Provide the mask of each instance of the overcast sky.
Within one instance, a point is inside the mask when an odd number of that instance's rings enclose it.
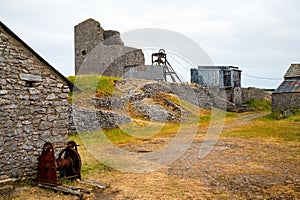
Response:
[[[177,32],[186,36],[201,46],[211,58],[216,65],[232,65],[240,67],[242,71],[242,86],[252,86],[266,88],[276,88],[282,80],[272,80],[249,77],[254,76],[266,78],[282,78],[291,63],[300,63],[300,0],[294,0],[189,0],[182,1],[174,0],[104,0],[51,0],[46,1],[40,0],[0,0],[0,20],[4,23],[39,54],[62,73],[66,76],[74,74],[74,26],[88,18],[93,18],[101,23],[102,27],[107,30],[112,29],[124,32],[142,28],[155,28],[166,29]]]

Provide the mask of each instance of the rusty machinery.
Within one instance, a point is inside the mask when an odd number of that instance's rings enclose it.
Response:
[[[81,170],[81,159],[78,153],[77,148],[78,145],[73,141],[68,141],[67,145],[55,146],[55,148],[63,148],[63,150],[58,154],[58,158],[56,160],[55,157],[54,147],[51,142],[46,142],[43,147],[40,155],[38,159],[38,167],[37,182],[40,184],[44,184],[53,186],[57,186],[59,178],[72,179],[81,179],[80,168]],[[59,176],[58,174],[59,171]]]

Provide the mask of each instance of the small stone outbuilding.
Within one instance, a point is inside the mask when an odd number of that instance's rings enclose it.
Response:
[[[288,70],[284,76],[284,80],[281,84],[272,94],[272,110],[273,112],[277,111],[282,112],[283,116],[287,116],[291,115],[300,110],[300,64],[291,64],[290,68]]]
[[[41,152],[43,144],[47,141],[54,142],[67,142],[68,130],[69,105],[68,100],[68,93],[73,86],[66,78],[40,56],[14,33],[4,24],[0,21],[0,176],[19,177],[27,177],[36,176],[37,162],[38,156]]]

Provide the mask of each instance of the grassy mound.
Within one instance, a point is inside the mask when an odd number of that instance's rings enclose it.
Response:
[[[73,83],[83,92],[94,92],[96,97],[104,97],[111,96],[114,91],[115,82],[120,79],[115,77],[110,77],[95,75],[80,75],[78,76],[69,76],[68,79],[69,80]]]

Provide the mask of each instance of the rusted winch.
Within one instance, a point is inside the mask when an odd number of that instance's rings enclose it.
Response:
[[[58,158],[55,160],[54,147],[51,142],[46,142],[43,147],[42,152],[38,159],[39,163],[38,162],[38,166],[37,183],[55,186],[59,185],[58,184],[58,178],[75,179],[81,179],[80,168],[81,170],[81,159],[78,153],[77,148],[78,145],[73,141],[68,141],[67,145],[61,146],[55,146],[55,148],[63,148],[63,150],[58,154]],[[57,172],[59,172],[59,178],[57,173]]]

